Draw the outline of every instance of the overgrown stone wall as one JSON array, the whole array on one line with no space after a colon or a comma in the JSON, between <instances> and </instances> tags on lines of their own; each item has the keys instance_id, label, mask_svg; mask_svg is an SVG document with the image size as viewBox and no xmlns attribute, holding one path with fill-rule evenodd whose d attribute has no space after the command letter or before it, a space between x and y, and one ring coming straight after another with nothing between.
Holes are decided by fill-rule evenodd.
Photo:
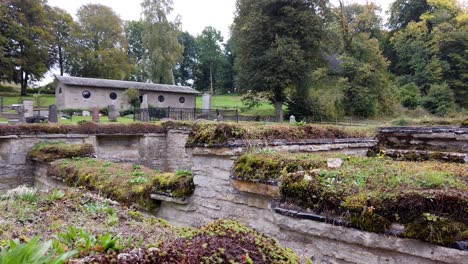
<instances>
[{"instance_id":1,"label":"overgrown stone wall","mask_svg":"<svg viewBox=\"0 0 468 264\"><path fill-rule=\"evenodd\" d=\"M378 137L379 141L379 149L388 152L388 155L395 158L414 160L436 160L463 163L468 163L468 128L456 127L387 127L380 128Z\"/></svg>"},{"instance_id":2,"label":"overgrown stone wall","mask_svg":"<svg viewBox=\"0 0 468 264\"><path fill-rule=\"evenodd\" d=\"M116 162L130 162L143 165L158 170L172 172L178 169L188 169L191 167L190 156L187 155L185 149L185 143L187 139L187 132L183 130L173 130L166 134L122 135L101 135L69 134L29 135L7 136L0 137L0 193L21 185L34 186L34 181L35 163L27 158L28 153L38 142L55 142L62 141L71 144L89 143L95 147L97 157L103 159Z\"/></svg>"},{"instance_id":3,"label":"overgrown stone wall","mask_svg":"<svg viewBox=\"0 0 468 264\"><path fill-rule=\"evenodd\" d=\"M293 248L298 254L310 258L316 263L429 263L464 263L468 256L468 252L437 246L414 240L386 236L309 220L302 220L281 215L274 212L271 207L271 201L275 198L270 196L273 192L268 191L263 195L261 190L238 182L233 182L231 175L235 159L242 150L238 148L194 148L190 150L192 155L193 165L192 170L196 187L195 193L184 205L167 202L163 202L157 216L168 220L176 224L197 226L202 225L214 220L228 218L237 220L262 232L278 239L282 245Z\"/></svg>"}]
</instances>

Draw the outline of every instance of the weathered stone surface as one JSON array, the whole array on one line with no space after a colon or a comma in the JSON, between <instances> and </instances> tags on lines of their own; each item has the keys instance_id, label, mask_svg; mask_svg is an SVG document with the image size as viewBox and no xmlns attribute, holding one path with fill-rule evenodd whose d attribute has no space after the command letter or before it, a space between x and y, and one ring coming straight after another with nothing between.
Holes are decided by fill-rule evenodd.
<instances>
[{"instance_id":1,"label":"weathered stone surface","mask_svg":"<svg viewBox=\"0 0 468 264\"><path fill-rule=\"evenodd\" d=\"M328 168L340 168L343 164L343 160L339 158L331 158L327 160L327 164Z\"/></svg>"},{"instance_id":2,"label":"weathered stone surface","mask_svg":"<svg viewBox=\"0 0 468 264\"><path fill-rule=\"evenodd\" d=\"M188 204L188 200L187 199L183 199L171 197L166 196L162 195L155 194L151 194L151 199L177 204L185 205Z\"/></svg>"},{"instance_id":3,"label":"weathered stone surface","mask_svg":"<svg viewBox=\"0 0 468 264\"><path fill-rule=\"evenodd\" d=\"M238 190L242 192L245 192L257 194L272 197L278 197L280 196L279 187L265 184L249 182L246 181L232 180L232 185Z\"/></svg>"}]
</instances>

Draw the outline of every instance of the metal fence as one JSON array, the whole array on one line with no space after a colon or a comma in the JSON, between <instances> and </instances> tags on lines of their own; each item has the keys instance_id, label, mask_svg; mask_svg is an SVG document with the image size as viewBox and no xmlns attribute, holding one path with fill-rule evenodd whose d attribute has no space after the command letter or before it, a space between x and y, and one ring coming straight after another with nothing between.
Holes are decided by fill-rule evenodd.
<instances>
[{"instance_id":1,"label":"metal fence","mask_svg":"<svg viewBox=\"0 0 468 264\"><path fill-rule=\"evenodd\" d=\"M239 115L238 110L220 109L214 109L210 110L193 108L178 108L168 107L166 108L159 108L137 109L134 110L134 121L157 121L163 119L169 119L182 121L193 120L216 120L220 115L224 121L230 121L239 122Z\"/></svg>"}]
</instances>

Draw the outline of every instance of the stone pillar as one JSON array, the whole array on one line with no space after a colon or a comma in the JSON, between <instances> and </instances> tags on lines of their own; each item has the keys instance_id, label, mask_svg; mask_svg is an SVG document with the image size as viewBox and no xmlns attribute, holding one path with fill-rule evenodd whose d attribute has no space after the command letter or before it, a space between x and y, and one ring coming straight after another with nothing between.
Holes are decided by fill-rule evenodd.
<instances>
[{"instance_id":1,"label":"stone pillar","mask_svg":"<svg viewBox=\"0 0 468 264\"><path fill-rule=\"evenodd\" d=\"M204 93L202 96L202 117L209 120L212 120L211 113L211 94L209 93Z\"/></svg>"},{"instance_id":2,"label":"stone pillar","mask_svg":"<svg viewBox=\"0 0 468 264\"><path fill-rule=\"evenodd\" d=\"M112 104L108 106L108 118L110 122L117 122L117 119L119 115L119 113L116 109L116 106L113 104Z\"/></svg>"},{"instance_id":3,"label":"stone pillar","mask_svg":"<svg viewBox=\"0 0 468 264\"><path fill-rule=\"evenodd\" d=\"M100 123L100 109L98 107L94 107L93 110L92 117L92 121L98 123Z\"/></svg>"},{"instance_id":4,"label":"stone pillar","mask_svg":"<svg viewBox=\"0 0 468 264\"><path fill-rule=\"evenodd\" d=\"M143 94L142 97L141 109L141 121L144 122L149 122L150 120L149 111L148 96L147 94Z\"/></svg>"},{"instance_id":5,"label":"stone pillar","mask_svg":"<svg viewBox=\"0 0 468 264\"><path fill-rule=\"evenodd\" d=\"M149 108L148 100L148 96L147 94L143 94L142 96L142 100L140 108L142 109L146 109Z\"/></svg>"},{"instance_id":6,"label":"stone pillar","mask_svg":"<svg viewBox=\"0 0 468 264\"><path fill-rule=\"evenodd\" d=\"M212 97L210 93L204 93L202 96L202 109L205 110L211 110L211 97Z\"/></svg>"},{"instance_id":7,"label":"stone pillar","mask_svg":"<svg viewBox=\"0 0 468 264\"><path fill-rule=\"evenodd\" d=\"M51 105L49 106L49 110L48 121L51 123L58 123L58 113L57 106L55 105Z\"/></svg>"}]
</instances>

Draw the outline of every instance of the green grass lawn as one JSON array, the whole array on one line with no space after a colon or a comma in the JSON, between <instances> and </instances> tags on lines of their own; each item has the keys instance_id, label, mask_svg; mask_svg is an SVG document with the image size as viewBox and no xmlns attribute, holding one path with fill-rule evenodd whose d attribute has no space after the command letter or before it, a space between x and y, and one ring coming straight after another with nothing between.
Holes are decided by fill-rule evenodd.
<instances>
[{"instance_id":1,"label":"green grass lawn","mask_svg":"<svg viewBox=\"0 0 468 264\"><path fill-rule=\"evenodd\" d=\"M32 96L0 96L1 97L3 98L3 105L9 105L22 103L25 99L33 100L34 102L34 97ZM35 102L35 106L42 107L47 107L50 105L55 104L56 100L54 95L42 95L40 100L39 98L40 104L41 105L37 105L37 102Z\"/></svg>"},{"instance_id":2,"label":"green grass lawn","mask_svg":"<svg viewBox=\"0 0 468 264\"><path fill-rule=\"evenodd\" d=\"M74 116L71 120L67 119L60 119L59 122L61 124L75 124L81 121L87 121L91 122L92 121L92 117L86 117L78 116ZM130 118L120 117L117 119L117 123L124 124L132 123L134 119ZM104 116L100 118L101 123L106 124L106 123L110 123L107 116Z\"/></svg>"},{"instance_id":3,"label":"green grass lawn","mask_svg":"<svg viewBox=\"0 0 468 264\"><path fill-rule=\"evenodd\" d=\"M275 116L275 111L273 106L267 102L263 103L257 107L253 108L249 108L244 105L241 100L241 96L237 95L219 95L213 97L212 102L212 108L215 109L229 108L230 109L239 109L241 115L254 116ZM197 108L202 108L202 98L197 96Z\"/></svg>"}]
</instances>

